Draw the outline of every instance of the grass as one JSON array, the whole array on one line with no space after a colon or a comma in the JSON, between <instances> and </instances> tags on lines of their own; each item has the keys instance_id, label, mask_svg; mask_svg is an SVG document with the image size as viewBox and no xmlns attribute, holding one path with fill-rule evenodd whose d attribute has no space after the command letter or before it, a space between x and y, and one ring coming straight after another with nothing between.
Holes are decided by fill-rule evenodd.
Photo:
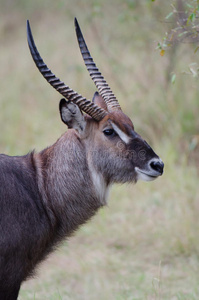
<instances>
[{"instance_id":1,"label":"grass","mask_svg":"<svg viewBox=\"0 0 199 300\"><path fill-rule=\"evenodd\" d=\"M199 298L199 246L198 197L199 193L198 176L199 152L198 148L199 108L197 80L181 73L194 58L186 46L179 47L175 61L175 66L170 64L172 53L161 57L155 49L154 40L158 40L164 29L157 21L158 3L151 7L148 0L145 5L130 1L100 1L41 1L21 1L16 2L10 1L1 4L0 19L0 91L0 129L0 151L12 155L21 155L35 148L39 151L55 141L65 130L58 113L58 103L60 96L44 81L32 62L27 45L25 33L26 18L30 20L35 40L42 55L53 71L70 86L82 94L91 99L95 89L83 65L77 45L73 25L74 15L78 18L92 54L119 99L123 109L133 120L137 131L152 144L165 163L165 174L156 181L148 183L139 182L135 185L115 186L111 192L108 207L103 208L94 218L67 241L41 265L35 278L23 283L19 300L56 300L60 299L87 300L124 300L195 300ZM177 73L177 82L173 86L166 80L168 68ZM166 3L162 8L162 15L168 9Z\"/></svg>"}]
</instances>

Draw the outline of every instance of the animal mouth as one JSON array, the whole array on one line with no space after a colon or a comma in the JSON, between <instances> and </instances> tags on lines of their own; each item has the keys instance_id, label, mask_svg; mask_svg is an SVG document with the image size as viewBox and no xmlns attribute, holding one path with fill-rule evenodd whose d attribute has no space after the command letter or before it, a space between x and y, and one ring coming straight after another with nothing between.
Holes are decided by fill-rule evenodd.
<instances>
[{"instance_id":1,"label":"animal mouth","mask_svg":"<svg viewBox=\"0 0 199 300\"><path fill-rule=\"evenodd\" d=\"M135 167L135 170L137 174L137 178L144 181L150 181L154 180L159 176L162 174L156 171L150 170L152 171L143 170L139 169L141 168Z\"/></svg>"}]
</instances>

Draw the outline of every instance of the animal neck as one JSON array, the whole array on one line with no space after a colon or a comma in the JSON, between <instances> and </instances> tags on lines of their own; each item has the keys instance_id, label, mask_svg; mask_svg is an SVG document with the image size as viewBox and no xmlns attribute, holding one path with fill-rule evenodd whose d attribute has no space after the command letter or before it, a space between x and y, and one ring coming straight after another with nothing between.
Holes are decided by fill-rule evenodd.
<instances>
[{"instance_id":1,"label":"animal neck","mask_svg":"<svg viewBox=\"0 0 199 300\"><path fill-rule=\"evenodd\" d=\"M84 223L95 214L100 207L106 203L107 192L108 188L101 174L97 173L92 163L89 162L85 146L82 142L76 135L72 134L68 131L52 146L44 150L37 155L37 162L39 157L40 165L37 171L41 174L37 177L40 181L39 185L42 196L47 207L50 208L50 218L53 226L59 228L59 236L68 236L82 224Z\"/></svg>"}]
</instances>

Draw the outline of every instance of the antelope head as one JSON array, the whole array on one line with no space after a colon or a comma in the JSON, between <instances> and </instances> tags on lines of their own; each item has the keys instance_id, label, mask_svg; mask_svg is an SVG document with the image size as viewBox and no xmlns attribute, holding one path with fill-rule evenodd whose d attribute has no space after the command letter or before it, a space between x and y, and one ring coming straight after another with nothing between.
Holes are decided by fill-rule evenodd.
<instances>
[{"instance_id":1,"label":"antelope head","mask_svg":"<svg viewBox=\"0 0 199 300\"><path fill-rule=\"evenodd\" d=\"M92 101L88 100L70 88L54 75L44 62L37 49L34 42L29 23L27 21L27 31L29 47L34 61L39 70L44 77L58 92L64 96L67 100L63 99L60 102L60 113L62 121L70 128L71 128L78 139L84 145L89 166L92 170L92 173L95 178L102 178L106 185L116 182L135 182L139 179L147 181L154 180L163 173L164 164L147 143L134 129L132 121L123 113L119 103L102 75L99 71L91 56L86 44L77 20L75 18L75 25L77 37L81 53L88 71L98 90L95 94Z\"/></svg>"}]
</instances>

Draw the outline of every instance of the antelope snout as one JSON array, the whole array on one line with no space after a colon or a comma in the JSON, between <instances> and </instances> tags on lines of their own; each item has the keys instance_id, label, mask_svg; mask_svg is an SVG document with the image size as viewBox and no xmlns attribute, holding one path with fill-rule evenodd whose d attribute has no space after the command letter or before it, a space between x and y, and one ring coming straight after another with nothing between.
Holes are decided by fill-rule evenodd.
<instances>
[{"instance_id":1,"label":"antelope snout","mask_svg":"<svg viewBox=\"0 0 199 300\"><path fill-rule=\"evenodd\" d=\"M161 159L155 159L151 161L150 164L150 168L155 171L159 173L161 175L163 174L164 164Z\"/></svg>"},{"instance_id":2,"label":"antelope snout","mask_svg":"<svg viewBox=\"0 0 199 300\"><path fill-rule=\"evenodd\" d=\"M150 181L155 179L163 174L164 164L160 158L154 158L152 159L151 159L146 166L142 168L136 167L135 166L135 170L137 174L137 180L139 180Z\"/></svg>"}]
</instances>

